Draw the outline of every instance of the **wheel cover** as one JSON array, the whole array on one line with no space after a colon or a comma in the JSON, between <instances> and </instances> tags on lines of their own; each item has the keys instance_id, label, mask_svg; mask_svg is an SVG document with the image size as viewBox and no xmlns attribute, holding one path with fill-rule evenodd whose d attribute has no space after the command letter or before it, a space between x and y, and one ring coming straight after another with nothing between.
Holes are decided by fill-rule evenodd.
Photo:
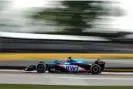
<instances>
[{"instance_id":1,"label":"wheel cover","mask_svg":"<svg viewBox=\"0 0 133 89\"><path fill-rule=\"evenodd\" d=\"M92 75L93 74L97 74L101 72L101 69L99 65L92 65L91 70Z\"/></svg>"},{"instance_id":2,"label":"wheel cover","mask_svg":"<svg viewBox=\"0 0 133 89\"><path fill-rule=\"evenodd\" d=\"M40 72L38 71L42 72L45 72L46 70L46 65L42 64L38 64L37 67L37 71Z\"/></svg>"},{"instance_id":3,"label":"wheel cover","mask_svg":"<svg viewBox=\"0 0 133 89\"><path fill-rule=\"evenodd\" d=\"M44 70L45 69L43 65L39 65L38 68L38 70Z\"/></svg>"},{"instance_id":4,"label":"wheel cover","mask_svg":"<svg viewBox=\"0 0 133 89\"><path fill-rule=\"evenodd\" d=\"M99 68L96 66L95 66L92 68L93 72L97 73L95 72L99 72Z\"/></svg>"}]
</instances>

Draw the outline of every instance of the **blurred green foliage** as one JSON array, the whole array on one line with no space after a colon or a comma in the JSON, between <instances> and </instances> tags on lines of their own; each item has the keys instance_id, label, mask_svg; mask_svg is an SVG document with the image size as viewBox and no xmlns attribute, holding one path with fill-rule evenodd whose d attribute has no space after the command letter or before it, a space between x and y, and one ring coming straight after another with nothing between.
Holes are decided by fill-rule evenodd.
<instances>
[{"instance_id":1,"label":"blurred green foliage","mask_svg":"<svg viewBox=\"0 0 133 89\"><path fill-rule=\"evenodd\" d=\"M64 26L62 33L69 34L82 34L86 28L93 28L94 24L93 23L94 21L104 19L104 16L119 16L123 15L123 11L118 7L114 7L111 5L115 2L101 1L95 1L91 0L93 1L60 1L60 2L63 7L58 7L58 6L55 8L46 8L41 11L37 12L33 15L31 16L35 19L44 19L44 21L50 21L55 22L56 25L60 27Z\"/></svg>"}]
</instances>

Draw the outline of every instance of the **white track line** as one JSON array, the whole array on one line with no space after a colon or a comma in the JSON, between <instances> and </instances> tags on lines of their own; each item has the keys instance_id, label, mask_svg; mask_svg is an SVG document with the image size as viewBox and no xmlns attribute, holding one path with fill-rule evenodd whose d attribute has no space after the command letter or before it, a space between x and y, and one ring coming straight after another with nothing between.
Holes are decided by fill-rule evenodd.
<instances>
[{"instance_id":1,"label":"white track line","mask_svg":"<svg viewBox=\"0 0 133 89\"><path fill-rule=\"evenodd\" d=\"M124 75L133 74L133 72L102 72L102 74L113 74L111 75L115 74L113 75L122 74Z\"/></svg>"},{"instance_id":2,"label":"white track line","mask_svg":"<svg viewBox=\"0 0 133 89\"><path fill-rule=\"evenodd\" d=\"M100 74L133 74L133 72L103 72ZM0 72L27 72L27 71L21 70L12 70L4 69L0 69ZM29 71L30 72L37 72L35 71Z\"/></svg>"},{"instance_id":3,"label":"white track line","mask_svg":"<svg viewBox=\"0 0 133 89\"><path fill-rule=\"evenodd\" d=\"M60 78L67 79L71 79L84 80L133 80L133 78L112 78L114 77L109 78L105 78L97 77L99 78L95 77L58 77Z\"/></svg>"},{"instance_id":4,"label":"white track line","mask_svg":"<svg viewBox=\"0 0 133 89\"><path fill-rule=\"evenodd\" d=\"M117 75L122 74L124 75L133 74L133 72L103 72L100 74L107 74L116 75L119 74ZM28 71L20 70L11 70L5 69L7 70L3 69L0 69L0 72L28 72ZM35 71L30 71L29 72L33 73L31 72L37 72ZM48 71L47 70L47 72L48 72Z\"/></svg>"}]
</instances>

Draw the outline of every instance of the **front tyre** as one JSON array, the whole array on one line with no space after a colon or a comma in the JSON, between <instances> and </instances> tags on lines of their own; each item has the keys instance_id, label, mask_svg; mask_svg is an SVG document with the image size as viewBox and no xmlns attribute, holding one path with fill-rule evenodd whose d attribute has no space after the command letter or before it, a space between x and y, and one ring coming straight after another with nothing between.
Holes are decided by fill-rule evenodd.
<instances>
[{"instance_id":1,"label":"front tyre","mask_svg":"<svg viewBox=\"0 0 133 89\"><path fill-rule=\"evenodd\" d=\"M101 72L101 67L100 66L96 64L92 64L90 68L90 73L93 74L100 74Z\"/></svg>"},{"instance_id":2,"label":"front tyre","mask_svg":"<svg viewBox=\"0 0 133 89\"><path fill-rule=\"evenodd\" d=\"M41 63L37 65L36 68L37 73L46 73L44 72L48 69L47 68L46 64L42 63Z\"/></svg>"}]
</instances>

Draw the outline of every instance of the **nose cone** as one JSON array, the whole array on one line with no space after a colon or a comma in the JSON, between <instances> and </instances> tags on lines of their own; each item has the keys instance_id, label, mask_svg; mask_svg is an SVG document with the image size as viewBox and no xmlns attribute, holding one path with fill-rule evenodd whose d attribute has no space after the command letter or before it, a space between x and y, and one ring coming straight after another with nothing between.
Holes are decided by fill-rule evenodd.
<instances>
[{"instance_id":1,"label":"nose cone","mask_svg":"<svg viewBox=\"0 0 133 89\"><path fill-rule=\"evenodd\" d=\"M23 70L28 71L29 68L27 67Z\"/></svg>"},{"instance_id":2,"label":"nose cone","mask_svg":"<svg viewBox=\"0 0 133 89\"><path fill-rule=\"evenodd\" d=\"M32 71L36 69L36 66L32 65L27 67L23 70L28 71Z\"/></svg>"}]
</instances>

